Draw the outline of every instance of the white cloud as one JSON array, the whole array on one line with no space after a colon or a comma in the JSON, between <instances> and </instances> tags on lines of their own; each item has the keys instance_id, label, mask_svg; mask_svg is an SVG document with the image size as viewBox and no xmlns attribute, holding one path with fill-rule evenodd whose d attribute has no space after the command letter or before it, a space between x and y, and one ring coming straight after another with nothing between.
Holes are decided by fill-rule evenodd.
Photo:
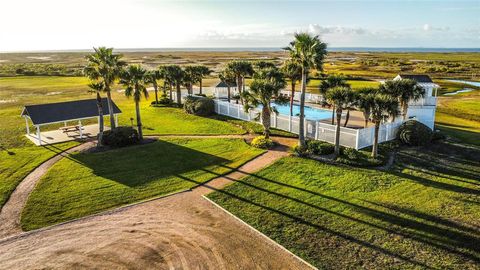
<instances>
[{"instance_id":1,"label":"white cloud","mask_svg":"<svg viewBox=\"0 0 480 270\"><path fill-rule=\"evenodd\" d=\"M429 24L424 24L423 26L423 30L426 31L437 31L441 32L448 31L451 29L447 26L441 27L435 27Z\"/></svg>"},{"instance_id":2,"label":"white cloud","mask_svg":"<svg viewBox=\"0 0 480 270\"><path fill-rule=\"evenodd\" d=\"M316 24L310 24L308 28L308 31L313 34L318 35L338 34L347 35L361 35L366 34L369 32L365 29L360 27L356 27L334 26L323 26Z\"/></svg>"}]
</instances>

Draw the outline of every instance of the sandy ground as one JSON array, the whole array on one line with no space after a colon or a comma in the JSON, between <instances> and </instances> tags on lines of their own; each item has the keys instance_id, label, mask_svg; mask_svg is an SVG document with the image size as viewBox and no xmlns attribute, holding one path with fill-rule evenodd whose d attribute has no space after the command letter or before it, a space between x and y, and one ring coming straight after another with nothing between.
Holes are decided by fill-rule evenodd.
<instances>
[{"instance_id":1,"label":"sandy ground","mask_svg":"<svg viewBox=\"0 0 480 270\"><path fill-rule=\"evenodd\" d=\"M0 240L0 269L71 269L80 268L99 269L266 269L308 269L309 267L273 243L266 240L257 233L206 200L201 196L262 168L287 154L284 146L260 156L228 175L215 179L208 183L191 191L176 194L171 196L121 208L93 216L39 230L21 234ZM292 143L290 139L279 139L286 143Z\"/></svg>"}]
</instances>

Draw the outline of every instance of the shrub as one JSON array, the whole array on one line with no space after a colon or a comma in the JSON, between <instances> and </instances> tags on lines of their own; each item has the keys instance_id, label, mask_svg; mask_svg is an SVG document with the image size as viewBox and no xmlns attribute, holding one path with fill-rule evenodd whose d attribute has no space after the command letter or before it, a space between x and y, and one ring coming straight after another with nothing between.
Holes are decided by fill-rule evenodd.
<instances>
[{"instance_id":1,"label":"shrub","mask_svg":"<svg viewBox=\"0 0 480 270\"><path fill-rule=\"evenodd\" d=\"M251 145L252 146L257 148L268 149L274 146L274 142L270 139L265 138L265 136L259 136L257 137L256 137L252 140Z\"/></svg>"},{"instance_id":2,"label":"shrub","mask_svg":"<svg viewBox=\"0 0 480 270\"><path fill-rule=\"evenodd\" d=\"M156 101L152 101L151 104L154 105L168 105L172 103L172 102L169 98L166 93L161 93L159 98L158 103Z\"/></svg>"},{"instance_id":3,"label":"shrub","mask_svg":"<svg viewBox=\"0 0 480 270\"><path fill-rule=\"evenodd\" d=\"M196 96L207 97L207 95L206 94L202 94L198 93L194 95Z\"/></svg>"},{"instance_id":4,"label":"shrub","mask_svg":"<svg viewBox=\"0 0 480 270\"><path fill-rule=\"evenodd\" d=\"M432 139L433 133L431 129L425 125L415 120L409 120L402 124L399 129L398 133L398 137L400 141L404 144L412 146L419 146L428 144Z\"/></svg>"},{"instance_id":5,"label":"shrub","mask_svg":"<svg viewBox=\"0 0 480 270\"><path fill-rule=\"evenodd\" d=\"M214 109L214 102L212 99L204 97L192 96L187 96L185 100L184 107L184 109L187 113L196 115L201 116L208 116L214 114L215 110Z\"/></svg>"},{"instance_id":6,"label":"shrub","mask_svg":"<svg viewBox=\"0 0 480 270\"><path fill-rule=\"evenodd\" d=\"M113 147L122 147L138 143L139 141L138 131L131 127L127 127L125 126L123 127L118 127L114 129L110 130L104 132L102 142L105 145Z\"/></svg>"},{"instance_id":7,"label":"shrub","mask_svg":"<svg viewBox=\"0 0 480 270\"><path fill-rule=\"evenodd\" d=\"M445 140L446 138L445 134L439 130L435 130L433 133L432 137L432 141Z\"/></svg>"},{"instance_id":8,"label":"shrub","mask_svg":"<svg viewBox=\"0 0 480 270\"><path fill-rule=\"evenodd\" d=\"M326 142L311 140L312 141L307 141L307 150L308 154L322 155L326 155L331 154L334 152L334 145L331 144Z\"/></svg>"},{"instance_id":9,"label":"shrub","mask_svg":"<svg viewBox=\"0 0 480 270\"><path fill-rule=\"evenodd\" d=\"M353 148L345 148L342 154L344 156L348 158L349 159L354 160L359 159L362 155L362 153L357 150Z\"/></svg>"},{"instance_id":10,"label":"shrub","mask_svg":"<svg viewBox=\"0 0 480 270\"><path fill-rule=\"evenodd\" d=\"M305 146L296 145L291 148L291 152L295 155L301 157L307 156L308 154L308 148Z\"/></svg>"}]
</instances>

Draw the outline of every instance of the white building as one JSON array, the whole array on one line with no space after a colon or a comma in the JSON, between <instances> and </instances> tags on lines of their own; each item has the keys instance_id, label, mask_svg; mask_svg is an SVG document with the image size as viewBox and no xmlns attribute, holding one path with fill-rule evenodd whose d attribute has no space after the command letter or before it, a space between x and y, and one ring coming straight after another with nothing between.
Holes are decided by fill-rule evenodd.
<instances>
[{"instance_id":1,"label":"white building","mask_svg":"<svg viewBox=\"0 0 480 270\"><path fill-rule=\"evenodd\" d=\"M427 75L414 75L398 74L393 80L406 79L411 79L416 81L420 86L424 88L426 92L425 97L421 99L414 102L413 101L409 103L408 111L407 116L410 119L414 119L428 126L433 130L434 128L435 114L437 102L437 94L439 86L433 82L431 78Z\"/></svg>"}]
</instances>

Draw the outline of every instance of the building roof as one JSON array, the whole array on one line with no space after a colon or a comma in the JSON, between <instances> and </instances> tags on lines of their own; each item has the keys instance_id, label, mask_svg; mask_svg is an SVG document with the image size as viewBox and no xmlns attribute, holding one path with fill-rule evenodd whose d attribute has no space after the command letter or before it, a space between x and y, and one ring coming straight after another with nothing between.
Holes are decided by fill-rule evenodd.
<instances>
[{"instance_id":1,"label":"building roof","mask_svg":"<svg viewBox=\"0 0 480 270\"><path fill-rule=\"evenodd\" d=\"M34 125L60 122L88 118L92 118L98 116L98 111L96 99L86 99L88 100L83 100L63 102L46 104L28 105L24 107L21 116L28 116L32 121ZM108 103L106 98L102 98L103 114L105 115L109 115ZM121 113L121 111L114 102L112 102L114 113L115 114Z\"/></svg>"},{"instance_id":2,"label":"building roof","mask_svg":"<svg viewBox=\"0 0 480 270\"><path fill-rule=\"evenodd\" d=\"M221 81L214 87L217 88L226 88L228 87L227 83L223 82L225 81ZM235 87L237 86L236 83L232 83L231 82L230 87Z\"/></svg>"},{"instance_id":3,"label":"building roof","mask_svg":"<svg viewBox=\"0 0 480 270\"><path fill-rule=\"evenodd\" d=\"M402 79L409 79L414 80L419 83L433 83L432 79L427 75L408 74L407 74L399 74L398 77L400 77Z\"/></svg>"}]
</instances>

